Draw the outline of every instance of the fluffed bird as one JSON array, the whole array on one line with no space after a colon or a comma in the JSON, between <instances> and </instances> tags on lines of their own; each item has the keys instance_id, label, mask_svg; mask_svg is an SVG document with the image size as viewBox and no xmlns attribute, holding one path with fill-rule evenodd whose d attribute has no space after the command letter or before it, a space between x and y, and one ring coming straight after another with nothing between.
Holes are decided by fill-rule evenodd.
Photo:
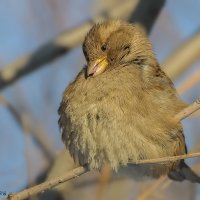
<instances>
[{"instance_id":1,"label":"fluffed bird","mask_svg":"<svg viewBox=\"0 0 200 200\"><path fill-rule=\"evenodd\" d=\"M145 34L139 30L136 26L122 21L114 20L109 20L98 24L95 24L87 34L83 43L83 52L87 63L87 67L82 69L73 82L65 89L58 113L60 114L59 123L62 134L62 138L67 148L75 161L81 165L87 164L90 169L101 169L106 162L115 172L120 171L121 168L128 167L141 176L147 176L156 178L162 175L167 175L172 179L179 181L187 179L192 182L200 182L200 179L183 160L176 161L159 164L153 164L127 165L131 162L136 163L140 160L180 155L187 153L185 141L181 124L173 121L173 117L187 106L179 97L174 87L172 82L161 69L152 50L152 46Z\"/></svg>"}]
</instances>

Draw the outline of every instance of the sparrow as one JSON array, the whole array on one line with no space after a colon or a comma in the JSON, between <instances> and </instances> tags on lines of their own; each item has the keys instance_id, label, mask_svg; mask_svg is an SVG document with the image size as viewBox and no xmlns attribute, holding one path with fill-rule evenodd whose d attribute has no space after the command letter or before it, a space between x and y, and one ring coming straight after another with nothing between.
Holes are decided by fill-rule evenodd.
<instances>
[{"instance_id":1,"label":"sparrow","mask_svg":"<svg viewBox=\"0 0 200 200\"><path fill-rule=\"evenodd\" d=\"M146 36L138 27L123 21L115 20L109 20L94 25L86 35L82 48L87 64L79 73L73 82L65 89L61 103L58 111L59 115L59 125L62 135L62 139L70 153L76 163L83 165L87 164L90 169L95 169L100 170L105 163L109 165L113 170L117 172L124 167L131 168L137 175L157 178L163 175L168 175L171 179L179 181L187 180L200 183L200 179L183 160L174 161L158 164L142 164L136 165L137 161L145 159L149 159L186 154L187 152L183 131L181 124L173 121L173 117L187 106L179 97L172 82L161 69L159 64L153 52L151 43Z\"/></svg>"}]
</instances>

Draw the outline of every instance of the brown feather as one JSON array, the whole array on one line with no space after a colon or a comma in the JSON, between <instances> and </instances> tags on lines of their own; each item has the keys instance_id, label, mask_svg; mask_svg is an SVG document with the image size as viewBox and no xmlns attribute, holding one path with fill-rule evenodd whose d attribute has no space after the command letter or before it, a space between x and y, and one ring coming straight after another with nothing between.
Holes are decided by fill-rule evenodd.
<instances>
[{"instance_id":1,"label":"brown feather","mask_svg":"<svg viewBox=\"0 0 200 200\"><path fill-rule=\"evenodd\" d=\"M129 161L136 162L141 159L148 159L169 156L184 154L186 151L185 146L185 142L181 125L172 121L173 116L187 105L180 100L171 81L160 68L152 50L151 45L146 36L141 33L133 25L118 21L108 21L94 26L86 36L83 46L83 50L86 57L87 63L106 55L109 62L108 69L103 73L97 76L85 79L84 70L81 71L76 78L65 90L59 110L59 125L61 129L63 141L73 157L82 165L87 163L91 169L100 169L104 163L108 163L116 171L126 165ZM167 174L172 171L178 168L180 161L177 161L164 164L132 166L136 171L140 171L142 175L157 177L163 174ZM106 45L106 51L101 50L102 45Z\"/></svg>"}]
</instances>

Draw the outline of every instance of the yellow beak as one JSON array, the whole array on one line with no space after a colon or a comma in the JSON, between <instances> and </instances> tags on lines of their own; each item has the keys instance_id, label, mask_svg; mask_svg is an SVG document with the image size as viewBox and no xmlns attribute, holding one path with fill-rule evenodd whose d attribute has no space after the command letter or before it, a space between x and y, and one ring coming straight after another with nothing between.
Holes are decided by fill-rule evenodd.
<instances>
[{"instance_id":1,"label":"yellow beak","mask_svg":"<svg viewBox=\"0 0 200 200\"><path fill-rule=\"evenodd\" d=\"M89 63L88 68L88 69L87 75L89 76L93 76L93 77L98 75L104 72L106 69L108 65L107 57L103 57L101 58L100 58L94 61Z\"/></svg>"}]
</instances>

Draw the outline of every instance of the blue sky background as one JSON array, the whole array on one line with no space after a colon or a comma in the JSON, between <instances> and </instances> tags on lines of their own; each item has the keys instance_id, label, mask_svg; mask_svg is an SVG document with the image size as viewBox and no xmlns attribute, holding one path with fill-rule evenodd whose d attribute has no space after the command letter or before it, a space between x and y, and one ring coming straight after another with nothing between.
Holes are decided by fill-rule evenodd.
<instances>
[{"instance_id":1,"label":"blue sky background","mask_svg":"<svg viewBox=\"0 0 200 200\"><path fill-rule=\"evenodd\" d=\"M98 11L98 5L101 1L83 0L57 0L59 1L47 0L42 1L20 0L16 1L8 0L1 0L0 7L0 68L20 57L32 51L52 38L65 29L75 26L94 14L93 7L94 5ZM52 143L52 147L56 152L63 148L58 129L57 122L58 118L57 113L57 109L60 102L62 93L67 84L69 83L85 62L80 48L76 48L64 56L54 61L47 66L27 76L8 88L1 92L15 107L21 113L27 113L31 115L33 123L39 122L47 132ZM17 192L27 185L28 179L32 180L48 165L45 157L34 141L31 136L25 135L22 130L4 106L0 105L0 191L13 192ZM161 63L171 52L200 28L200 1L196 0L176 0L178 1L168 0L161 14L152 31L150 38L153 44L156 55ZM184 128L188 145L190 147L198 140L199 142L200 118L184 120ZM195 100L200 94L200 83L182 96L183 99L189 103ZM182 75L174 84L178 85L187 77L192 73L200 69L200 63L198 62ZM28 165L32 167L28 172ZM31 173L29 178L28 173Z\"/></svg>"}]
</instances>

